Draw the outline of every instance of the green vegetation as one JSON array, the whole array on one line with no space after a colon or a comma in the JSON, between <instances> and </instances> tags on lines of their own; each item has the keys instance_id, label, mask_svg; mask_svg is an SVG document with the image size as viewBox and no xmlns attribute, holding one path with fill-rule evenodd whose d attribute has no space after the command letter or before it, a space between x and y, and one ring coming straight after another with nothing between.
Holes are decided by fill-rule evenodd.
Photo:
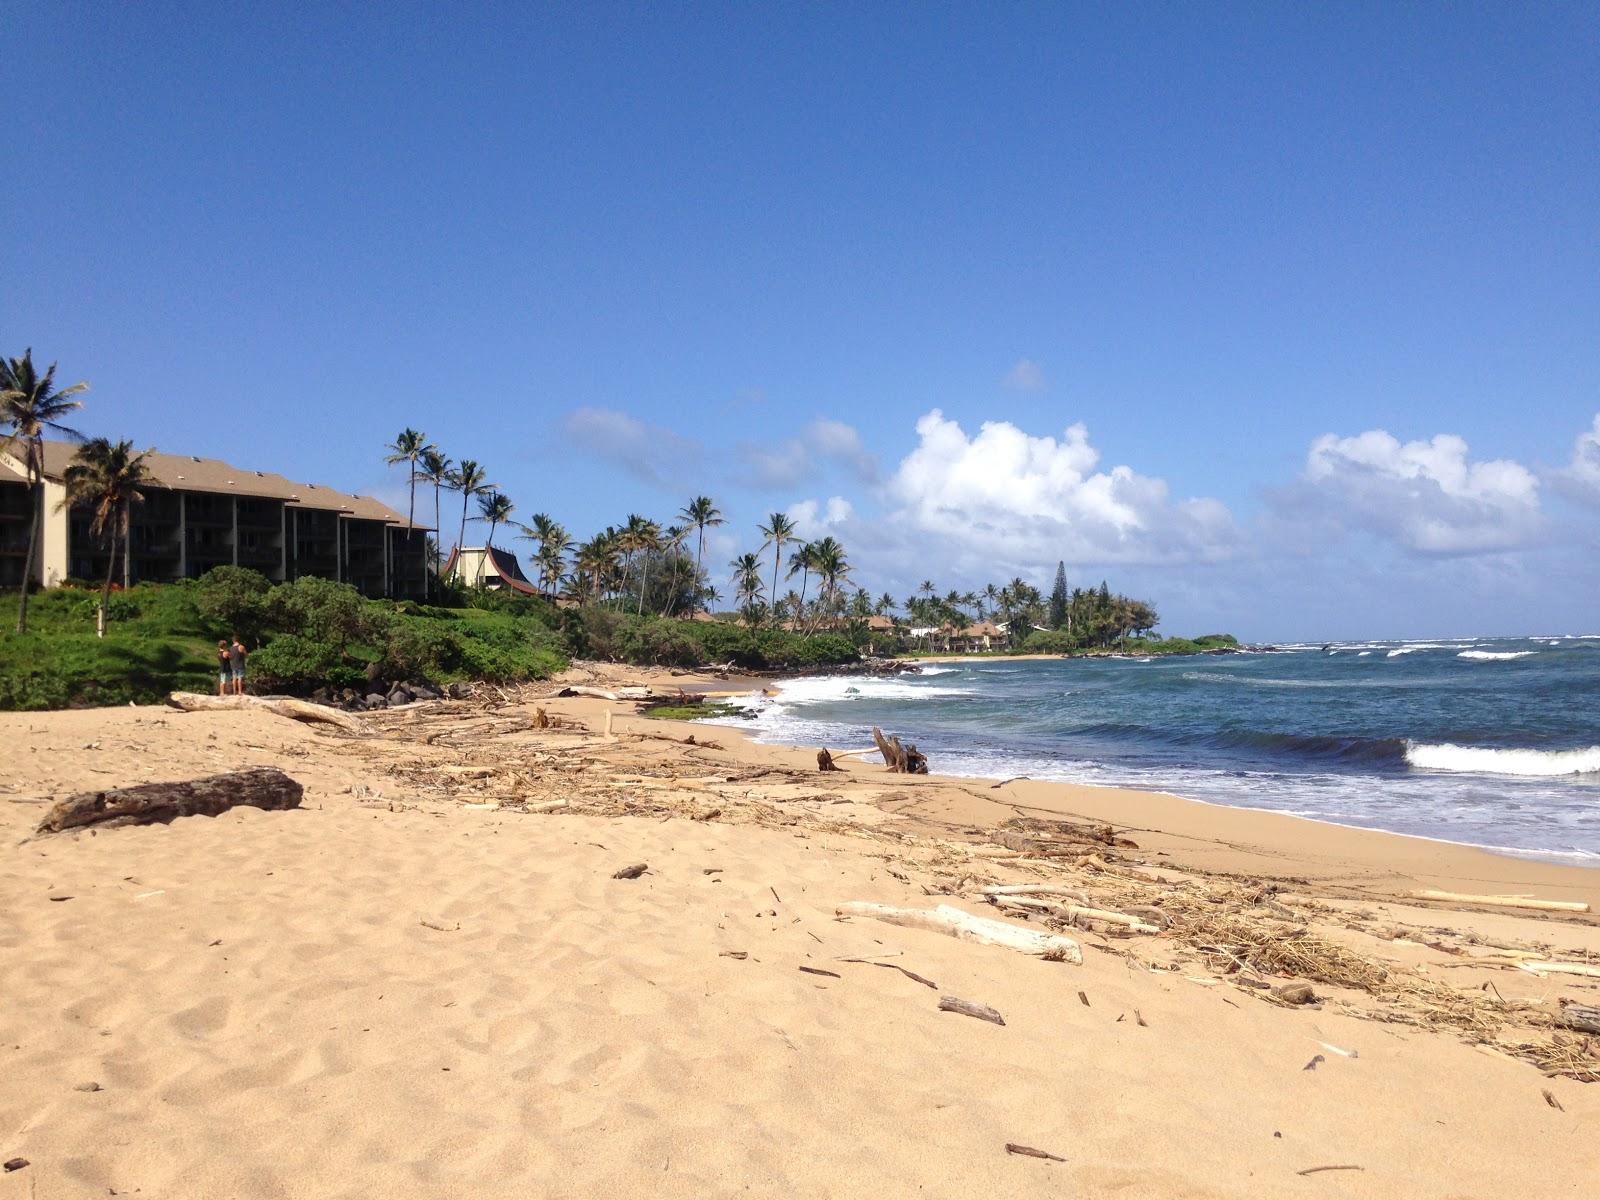
<instances>
[{"instance_id":1,"label":"green vegetation","mask_svg":"<svg viewBox=\"0 0 1600 1200\"><path fill-rule=\"evenodd\" d=\"M739 714L742 710L737 706L725 703L703 702L698 704L678 705L665 705L648 708L644 714L652 718L661 719L693 721Z\"/></svg>"}]
</instances>

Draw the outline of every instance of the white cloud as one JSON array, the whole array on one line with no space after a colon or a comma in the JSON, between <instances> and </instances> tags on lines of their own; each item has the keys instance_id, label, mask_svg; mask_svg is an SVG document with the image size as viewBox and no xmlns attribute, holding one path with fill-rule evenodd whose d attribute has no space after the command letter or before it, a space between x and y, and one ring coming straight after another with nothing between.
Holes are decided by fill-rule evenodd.
<instances>
[{"instance_id":1,"label":"white cloud","mask_svg":"<svg viewBox=\"0 0 1600 1200\"><path fill-rule=\"evenodd\" d=\"M740 448L744 460L741 475L744 481L752 486L766 488L793 488L814 475L829 462L841 464L859 481L871 483L877 476L877 463L852 425L829 419L817 419L807 426L799 436L761 443L746 442Z\"/></svg>"},{"instance_id":2,"label":"white cloud","mask_svg":"<svg viewBox=\"0 0 1600 1200\"><path fill-rule=\"evenodd\" d=\"M1467 443L1457 435L1440 434L1427 441L1400 442L1384 430L1372 430L1348 438L1326 433L1311 444L1296 503L1306 501L1340 526L1364 529L1420 553L1439 555L1483 553L1525 547L1539 540L1544 522L1539 503L1538 480L1525 466L1511 460L1469 461Z\"/></svg>"},{"instance_id":3,"label":"white cloud","mask_svg":"<svg viewBox=\"0 0 1600 1200\"><path fill-rule=\"evenodd\" d=\"M1574 499L1591 504L1600 504L1600 413L1594 417L1592 428L1581 433L1575 439L1570 463L1567 467L1551 473L1553 481L1561 491Z\"/></svg>"},{"instance_id":4,"label":"white cloud","mask_svg":"<svg viewBox=\"0 0 1600 1200\"><path fill-rule=\"evenodd\" d=\"M890 523L941 541L959 560L977 562L991 576L1000 568L1037 571L1059 559L1083 563L1196 561L1217 559L1230 553L1237 538L1232 516L1219 500L1203 498L1172 501L1165 481L1141 475L1125 465L1097 471L1099 458L1082 423L1069 427L1062 438L1031 436L1009 422L987 422L971 437L955 422L934 409L917 422L919 445L902 460L887 489L899 508Z\"/></svg>"},{"instance_id":5,"label":"white cloud","mask_svg":"<svg viewBox=\"0 0 1600 1200\"><path fill-rule=\"evenodd\" d=\"M678 488L697 465L701 455L699 444L663 427L649 425L626 413L617 410L593 407L581 407L567 414L561 427L572 441L597 456L617 463L645 481L667 488Z\"/></svg>"},{"instance_id":6,"label":"white cloud","mask_svg":"<svg viewBox=\"0 0 1600 1200\"><path fill-rule=\"evenodd\" d=\"M844 497L836 495L828 498L825 505L820 505L815 499L809 499L790 505L785 512L795 524L798 536L806 540L811 540L824 536L850 521L853 515L853 505Z\"/></svg>"},{"instance_id":7,"label":"white cloud","mask_svg":"<svg viewBox=\"0 0 1600 1200\"><path fill-rule=\"evenodd\" d=\"M1002 381L1005 386L1019 391L1030 392L1039 392L1045 389L1046 383L1042 367L1036 362L1027 358L1022 358L1011 368Z\"/></svg>"}]
</instances>

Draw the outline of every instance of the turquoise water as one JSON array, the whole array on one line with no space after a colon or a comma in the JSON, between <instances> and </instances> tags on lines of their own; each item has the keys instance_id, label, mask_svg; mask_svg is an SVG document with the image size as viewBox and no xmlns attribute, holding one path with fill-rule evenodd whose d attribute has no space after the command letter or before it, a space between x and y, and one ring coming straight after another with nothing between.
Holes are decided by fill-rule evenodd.
<instances>
[{"instance_id":1,"label":"turquoise water","mask_svg":"<svg viewBox=\"0 0 1600 1200\"><path fill-rule=\"evenodd\" d=\"M1269 810L1600 866L1600 635L1301 645L1276 652L1138 660L982 661L928 665L921 674L884 678L821 677L787 681L775 699L747 701L759 740L841 748L868 745L875 724L918 744L937 773L1060 780L1162 790L1216 803Z\"/></svg>"}]
</instances>

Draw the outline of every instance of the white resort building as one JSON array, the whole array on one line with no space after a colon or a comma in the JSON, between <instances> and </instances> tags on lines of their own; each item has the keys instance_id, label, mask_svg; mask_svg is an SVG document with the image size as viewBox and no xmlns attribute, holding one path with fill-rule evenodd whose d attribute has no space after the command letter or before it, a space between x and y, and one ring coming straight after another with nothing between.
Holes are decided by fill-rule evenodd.
<instances>
[{"instance_id":1,"label":"white resort building","mask_svg":"<svg viewBox=\"0 0 1600 1200\"><path fill-rule=\"evenodd\" d=\"M252 568L279 582L312 575L347 582L368 596L422 597L427 589L426 526L414 525L379 501L313 484L297 483L273 473L235 467L221 460L154 452L144 463L151 479L131 513L129 550L123 570L123 584L196 578L215 566L229 564ZM79 506L61 507L66 494L63 477L77 450L72 442L45 441L43 546L36 553L35 581L45 588L70 579L99 580L106 574L109 544L89 535L89 513ZM0 587L15 588L22 582L32 510L20 447L0 448Z\"/></svg>"}]
</instances>

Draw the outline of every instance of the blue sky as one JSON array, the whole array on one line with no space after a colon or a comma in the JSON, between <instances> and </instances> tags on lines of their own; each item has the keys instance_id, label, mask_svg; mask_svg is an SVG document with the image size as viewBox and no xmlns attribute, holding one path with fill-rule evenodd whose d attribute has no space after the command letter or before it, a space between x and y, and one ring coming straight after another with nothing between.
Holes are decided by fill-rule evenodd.
<instances>
[{"instance_id":1,"label":"blue sky","mask_svg":"<svg viewBox=\"0 0 1600 1200\"><path fill-rule=\"evenodd\" d=\"M1046 585L1056 563L1155 600L1171 633L1224 628L1255 638L1600 630L1600 59L1595 5L1083 6L371 6L364 12L12 3L0 19L35 83L7 89L8 150L20 170L0 207L6 262L0 337L93 384L83 428L400 499L404 481L380 467L381 445L411 423L455 456L481 459L524 516L547 510L582 536L635 510L667 518L693 493L712 493L733 518L714 548L718 562L755 545L754 524L778 507L845 541L862 585L903 593L925 576L962 589L1020 573Z\"/></svg>"}]
</instances>

